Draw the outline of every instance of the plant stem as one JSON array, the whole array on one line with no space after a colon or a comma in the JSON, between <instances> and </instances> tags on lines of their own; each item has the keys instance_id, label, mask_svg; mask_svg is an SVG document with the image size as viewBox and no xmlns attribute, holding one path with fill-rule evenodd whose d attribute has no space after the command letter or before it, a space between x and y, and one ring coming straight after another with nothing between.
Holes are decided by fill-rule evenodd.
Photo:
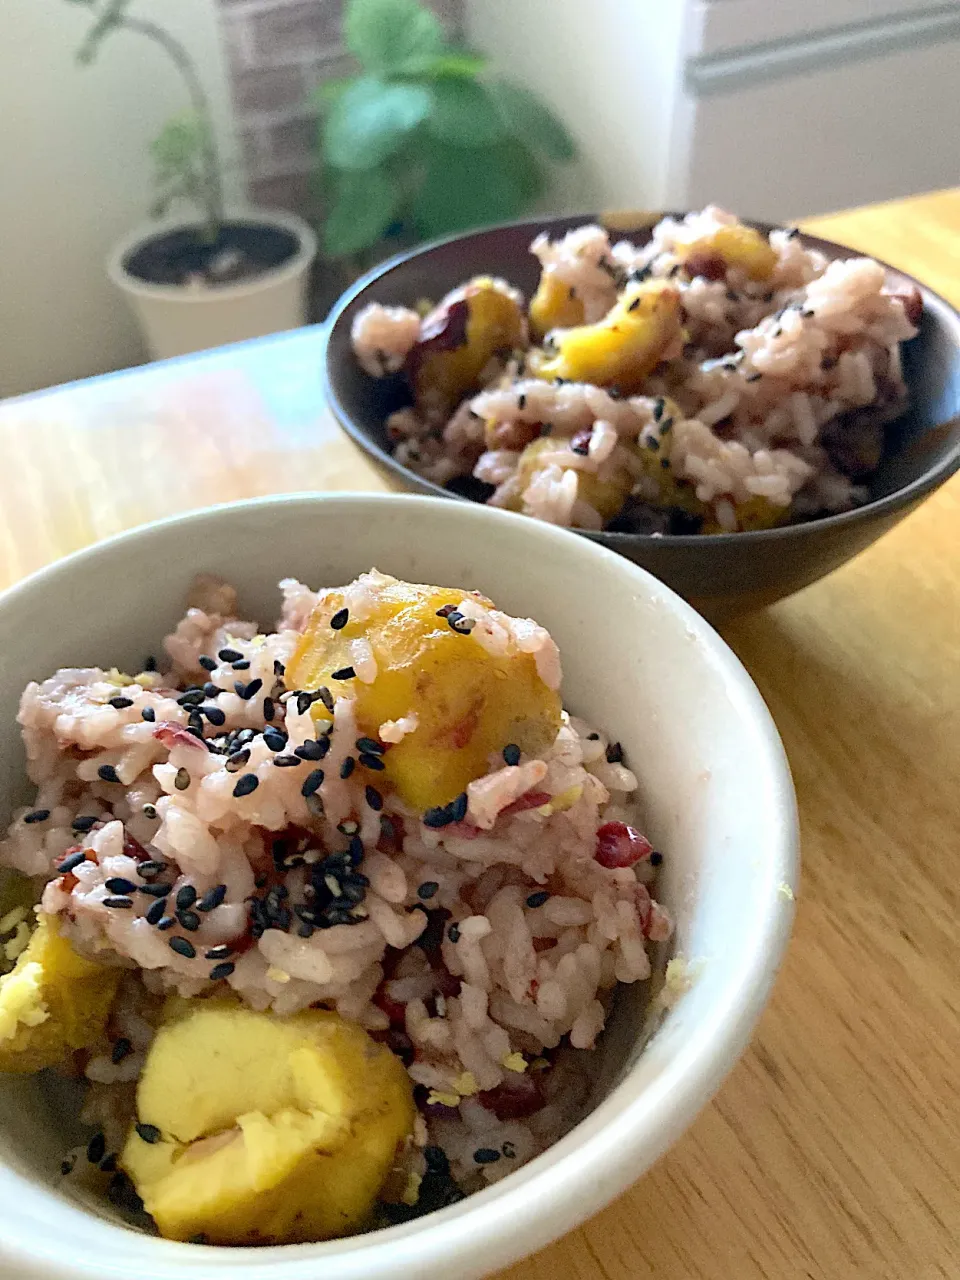
<instances>
[{"instance_id":1,"label":"plant stem","mask_svg":"<svg viewBox=\"0 0 960 1280\"><path fill-rule=\"evenodd\" d=\"M120 26L149 38L165 50L179 71L186 86L193 110L201 121L203 134L203 203L208 237L211 242L217 239L224 217L224 204L221 161L214 131L213 117L209 99L188 52L184 46L164 29L151 21L124 15L120 21Z\"/></svg>"}]
</instances>

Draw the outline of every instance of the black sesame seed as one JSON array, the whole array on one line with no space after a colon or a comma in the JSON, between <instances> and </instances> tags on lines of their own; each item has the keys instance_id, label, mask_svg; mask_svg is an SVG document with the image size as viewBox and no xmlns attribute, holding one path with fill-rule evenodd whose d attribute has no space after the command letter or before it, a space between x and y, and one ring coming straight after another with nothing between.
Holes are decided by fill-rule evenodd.
<instances>
[{"instance_id":1,"label":"black sesame seed","mask_svg":"<svg viewBox=\"0 0 960 1280\"><path fill-rule=\"evenodd\" d=\"M204 736L202 719L198 716L191 716L187 725L187 730L196 737L202 740Z\"/></svg>"},{"instance_id":2,"label":"black sesame seed","mask_svg":"<svg viewBox=\"0 0 960 1280\"><path fill-rule=\"evenodd\" d=\"M346 779L353 773L356 763L353 757L347 756L340 765L340 779Z\"/></svg>"},{"instance_id":3,"label":"black sesame seed","mask_svg":"<svg viewBox=\"0 0 960 1280\"><path fill-rule=\"evenodd\" d=\"M77 832L83 834L88 833L100 819L94 816L84 815L75 818L72 823L72 829Z\"/></svg>"},{"instance_id":4,"label":"black sesame seed","mask_svg":"<svg viewBox=\"0 0 960 1280\"><path fill-rule=\"evenodd\" d=\"M619 742L614 742L609 744L606 750L605 755L607 762L613 764L622 762L624 758L622 746Z\"/></svg>"},{"instance_id":5,"label":"black sesame seed","mask_svg":"<svg viewBox=\"0 0 960 1280\"><path fill-rule=\"evenodd\" d=\"M304 715L315 700L315 696L308 692L300 692L297 696L297 714Z\"/></svg>"},{"instance_id":6,"label":"black sesame seed","mask_svg":"<svg viewBox=\"0 0 960 1280\"><path fill-rule=\"evenodd\" d=\"M242 660L244 654L234 649L228 648L224 648L219 651L218 656L221 661L227 663L231 663Z\"/></svg>"},{"instance_id":7,"label":"black sesame seed","mask_svg":"<svg viewBox=\"0 0 960 1280\"><path fill-rule=\"evenodd\" d=\"M259 780L256 774L248 773L240 777L233 790L233 795L239 798L252 794L259 785Z\"/></svg>"},{"instance_id":8,"label":"black sesame seed","mask_svg":"<svg viewBox=\"0 0 960 1280\"><path fill-rule=\"evenodd\" d=\"M275 676L279 677L283 677L285 673L285 665L279 660L275 659L273 663L273 671Z\"/></svg>"},{"instance_id":9,"label":"black sesame seed","mask_svg":"<svg viewBox=\"0 0 960 1280\"><path fill-rule=\"evenodd\" d=\"M301 758L295 755L285 754L287 755L278 755L274 757L273 764L277 767L292 767L300 765L302 762Z\"/></svg>"},{"instance_id":10,"label":"black sesame seed","mask_svg":"<svg viewBox=\"0 0 960 1280\"><path fill-rule=\"evenodd\" d=\"M276 729L266 729L263 736L265 745L273 752L282 752L287 744L287 740L286 735Z\"/></svg>"},{"instance_id":11,"label":"black sesame seed","mask_svg":"<svg viewBox=\"0 0 960 1280\"><path fill-rule=\"evenodd\" d=\"M166 909L166 899L159 899L153 903L145 914L145 918L150 926L155 926L163 919Z\"/></svg>"},{"instance_id":12,"label":"black sesame seed","mask_svg":"<svg viewBox=\"0 0 960 1280\"><path fill-rule=\"evenodd\" d=\"M201 922L200 918L194 910L177 910L177 917L178 921L183 928L190 932L194 932L199 929Z\"/></svg>"},{"instance_id":13,"label":"black sesame seed","mask_svg":"<svg viewBox=\"0 0 960 1280\"><path fill-rule=\"evenodd\" d=\"M460 940L460 930L458 925L454 924L449 927L447 934L449 941L455 945Z\"/></svg>"},{"instance_id":14,"label":"black sesame seed","mask_svg":"<svg viewBox=\"0 0 960 1280\"><path fill-rule=\"evenodd\" d=\"M191 884L185 884L178 890L175 901L177 909L187 909L193 906L196 900L197 894L196 888Z\"/></svg>"},{"instance_id":15,"label":"black sesame seed","mask_svg":"<svg viewBox=\"0 0 960 1280\"><path fill-rule=\"evenodd\" d=\"M268 722L274 721L276 709L274 699L269 696L264 699L263 706L263 713L264 719Z\"/></svg>"},{"instance_id":16,"label":"black sesame seed","mask_svg":"<svg viewBox=\"0 0 960 1280\"><path fill-rule=\"evenodd\" d=\"M236 772L248 762L250 757L250 749L245 747L236 751L229 755L225 763L225 767L228 772Z\"/></svg>"},{"instance_id":17,"label":"black sesame seed","mask_svg":"<svg viewBox=\"0 0 960 1280\"><path fill-rule=\"evenodd\" d=\"M534 909L540 907L549 899L550 895L548 891L538 891L529 895L526 900L527 907Z\"/></svg>"},{"instance_id":18,"label":"black sesame seed","mask_svg":"<svg viewBox=\"0 0 960 1280\"><path fill-rule=\"evenodd\" d=\"M188 771L185 767L181 767L177 771L175 778L175 788L180 791L188 789L191 783L190 775Z\"/></svg>"},{"instance_id":19,"label":"black sesame seed","mask_svg":"<svg viewBox=\"0 0 960 1280\"><path fill-rule=\"evenodd\" d=\"M112 764L105 764L100 766L97 771L99 778L105 782L114 783L119 783L120 779L115 768Z\"/></svg>"},{"instance_id":20,"label":"black sesame seed","mask_svg":"<svg viewBox=\"0 0 960 1280\"><path fill-rule=\"evenodd\" d=\"M114 708L120 710L126 709L134 705L132 699L122 696L117 696L109 699L109 705Z\"/></svg>"},{"instance_id":21,"label":"black sesame seed","mask_svg":"<svg viewBox=\"0 0 960 1280\"><path fill-rule=\"evenodd\" d=\"M209 977L210 981L216 982L227 979L235 970L235 964L229 960L216 965L210 970Z\"/></svg>"},{"instance_id":22,"label":"black sesame seed","mask_svg":"<svg viewBox=\"0 0 960 1280\"><path fill-rule=\"evenodd\" d=\"M654 850L649 857L649 861L652 866L660 866L663 862L663 854Z\"/></svg>"},{"instance_id":23,"label":"black sesame seed","mask_svg":"<svg viewBox=\"0 0 960 1280\"><path fill-rule=\"evenodd\" d=\"M301 789L301 793L305 798L314 795L324 781L324 771L318 768L312 771L303 782Z\"/></svg>"},{"instance_id":24,"label":"black sesame seed","mask_svg":"<svg viewBox=\"0 0 960 1280\"><path fill-rule=\"evenodd\" d=\"M149 655L144 659L143 668L144 672L153 672L157 670L157 661L155 657L151 655Z\"/></svg>"},{"instance_id":25,"label":"black sesame seed","mask_svg":"<svg viewBox=\"0 0 960 1280\"><path fill-rule=\"evenodd\" d=\"M156 928L160 931L166 931L174 927L177 922L174 916L168 915L163 915L157 923Z\"/></svg>"},{"instance_id":26,"label":"black sesame seed","mask_svg":"<svg viewBox=\"0 0 960 1280\"><path fill-rule=\"evenodd\" d=\"M430 808L423 815L422 820L424 825L433 828L439 828L448 825L454 821L454 819L451 805Z\"/></svg>"},{"instance_id":27,"label":"black sesame seed","mask_svg":"<svg viewBox=\"0 0 960 1280\"><path fill-rule=\"evenodd\" d=\"M205 695L202 688L192 688L178 696L177 701L178 705L185 707L195 706L202 702Z\"/></svg>"},{"instance_id":28,"label":"black sesame seed","mask_svg":"<svg viewBox=\"0 0 960 1280\"><path fill-rule=\"evenodd\" d=\"M368 737L361 737L356 740L356 747L359 752L376 755L383 755L385 751L385 747L380 743Z\"/></svg>"},{"instance_id":29,"label":"black sesame seed","mask_svg":"<svg viewBox=\"0 0 960 1280\"><path fill-rule=\"evenodd\" d=\"M113 1044L111 1055L111 1062L117 1065L133 1052L132 1042L126 1037L119 1037Z\"/></svg>"},{"instance_id":30,"label":"black sesame seed","mask_svg":"<svg viewBox=\"0 0 960 1280\"><path fill-rule=\"evenodd\" d=\"M350 839L348 852L349 860L352 865L356 866L362 861L364 854L364 848L363 843L359 836L355 836Z\"/></svg>"},{"instance_id":31,"label":"black sesame seed","mask_svg":"<svg viewBox=\"0 0 960 1280\"><path fill-rule=\"evenodd\" d=\"M87 859L85 851L80 850L63 858L59 863L57 869L60 874L66 874L72 871Z\"/></svg>"},{"instance_id":32,"label":"black sesame seed","mask_svg":"<svg viewBox=\"0 0 960 1280\"><path fill-rule=\"evenodd\" d=\"M216 660L208 655L201 655L198 660L199 666L208 671L211 672L215 670L218 664Z\"/></svg>"},{"instance_id":33,"label":"black sesame seed","mask_svg":"<svg viewBox=\"0 0 960 1280\"><path fill-rule=\"evenodd\" d=\"M204 958L213 961L220 961L229 957L233 952L233 948L226 944L222 944L205 951Z\"/></svg>"},{"instance_id":34,"label":"black sesame seed","mask_svg":"<svg viewBox=\"0 0 960 1280\"><path fill-rule=\"evenodd\" d=\"M37 809L25 815L23 820L25 824L33 824L46 821L50 815L50 809Z\"/></svg>"},{"instance_id":35,"label":"black sesame seed","mask_svg":"<svg viewBox=\"0 0 960 1280\"><path fill-rule=\"evenodd\" d=\"M501 1144L501 1151L505 1158L512 1159L516 1157L516 1149L513 1143L509 1141L506 1141Z\"/></svg>"},{"instance_id":36,"label":"black sesame seed","mask_svg":"<svg viewBox=\"0 0 960 1280\"><path fill-rule=\"evenodd\" d=\"M167 882L160 883L144 884L138 887L140 893L159 899L164 898L172 891L173 885Z\"/></svg>"},{"instance_id":37,"label":"black sesame seed","mask_svg":"<svg viewBox=\"0 0 960 1280\"><path fill-rule=\"evenodd\" d=\"M262 679L256 678L245 685L238 681L234 683L234 688L238 696L243 700L251 700L262 688Z\"/></svg>"},{"instance_id":38,"label":"black sesame seed","mask_svg":"<svg viewBox=\"0 0 960 1280\"><path fill-rule=\"evenodd\" d=\"M349 618L349 609L345 607L337 611L332 617L330 621L331 628L335 630L341 630L347 625Z\"/></svg>"},{"instance_id":39,"label":"black sesame seed","mask_svg":"<svg viewBox=\"0 0 960 1280\"><path fill-rule=\"evenodd\" d=\"M97 1133L90 1140L87 1146L86 1153L87 1160L92 1164L98 1164L104 1157L106 1153L106 1140L103 1133Z\"/></svg>"},{"instance_id":40,"label":"black sesame seed","mask_svg":"<svg viewBox=\"0 0 960 1280\"><path fill-rule=\"evenodd\" d=\"M151 707L144 707L141 711L141 717L143 721L150 723L154 723L156 719L156 715L155 710Z\"/></svg>"},{"instance_id":41,"label":"black sesame seed","mask_svg":"<svg viewBox=\"0 0 960 1280\"><path fill-rule=\"evenodd\" d=\"M224 691L217 685L211 682L206 682L202 687L203 692L207 697L214 698Z\"/></svg>"},{"instance_id":42,"label":"black sesame seed","mask_svg":"<svg viewBox=\"0 0 960 1280\"><path fill-rule=\"evenodd\" d=\"M123 877L113 877L105 881L105 887L110 894L126 895L135 892L138 886L134 883Z\"/></svg>"},{"instance_id":43,"label":"black sesame seed","mask_svg":"<svg viewBox=\"0 0 960 1280\"><path fill-rule=\"evenodd\" d=\"M383 805L383 799L381 793L373 786L367 785L365 788L365 799L369 808L375 812L381 812Z\"/></svg>"},{"instance_id":44,"label":"black sesame seed","mask_svg":"<svg viewBox=\"0 0 960 1280\"><path fill-rule=\"evenodd\" d=\"M334 710L334 701L331 692L326 686L322 686L317 692L316 696L328 711L332 714Z\"/></svg>"},{"instance_id":45,"label":"black sesame seed","mask_svg":"<svg viewBox=\"0 0 960 1280\"><path fill-rule=\"evenodd\" d=\"M355 678L355 669L351 666L346 666L331 673L331 678L340 681L344 681Z\"/></svg>"},{"instance_id":46,"label":"black sesame seed","mask_svg":"<svg viewBox=\"0 0 960 1280\"><path fill-rule=\"evenodd\" d=\"M502 755L506 764L510 766L516 766L520 763L521 751L518 745L514 744L508 744L503 750Z\"/></svg>"},{"instance_id":47,"label":"black sesame seed","mask_svg":"<svg viewBox=\"0 0 960 1280\"><path fill-rule=\"evenodd\" d=\"M371 771L378 772L384 771L386 767L385 763L379 756L368 753L364 753L359 756L359 763L364 767Z\"/></svg>"},{"instance_id":48,"label":"black sesame seed","mask_svg":"<svg viewBox=\"0 0 960 1280\"><path fill-rule=\"evenodd\" d=\"M492 1164L500 1160L502 1154L499 1150L492 1148L479 1148L473 1152L473 1158L475 1162L480 1165Z\"/></svg>"},{"instance_id":49,"label":"black sesame seed","mask_svg":"<svg viewBox=\"0 0 960 1280\"><path fill-rule=\"evenodd\" d=\"M204 715L211 724L219 727L225 725L226 717L224 711L218 707L209 705L202 705L199 709L201 714Z\"/></svg>"},{"instance_id":50,"label":"black sesame seed","mask_svg":"<svg viewBox=\"0 0 960 1280\"><path fill-rule=\"evenodd\" d=\"M251 664L249 659L242 659L231 664L232 670L237 671L249 670Z\"/></svg>"},{"instance_id":51,"label":"black sesame seed","mask_svg":"<svg viewBox=\"0 0 960 1280\"><path fill-rule=\"evenodd\" d=\"M70 1158L62 1161L60 1167L61 1175L66 1176L72 1172L74 1167L74 1158Z\"/></svg>"},{"instance_id":52,"label":"black sesame seed","mask_svg":"<svg viewBox=\"0 0 960 1280\"><path fill-rule=\"evenodd\" d=\"M665 399L661 397L656 399L653 411L653 420L659 422L663 415L665 408Z\"/></svg>"},{"instance_id":53,"label":"black sesame seed","mask_svg":"<svg viewBox=\"0 0 960 1280\"><path fill-rule=\"evenodd\" d=\"M169 948L186 959L192 959L196 957L196 950L192 943L187 939L179 936L174 936L169 941Z\"/></svg>"},{"instance_id":54,"label":"black sesame seed","mask_svg":"<svg viewBox=\"0 0 960 1280\"><path fill-rule=\"evenodd\" d=\"M154 1125L138 1122L135 1126L136 1133L145 1142L152 1145L158 1142L161 1137L161 1131Z\"/></svg>"},{"instance_id":55,"label":"black sesame seed","mask_svg":"<svg viewBox=\"0 0 960 1280\"><path fill-rule=\"evenodd\" d=\"M116 896L114 897L107 897L103 899L103 905L108 908L115 909L129 909L133 907L133 902L131 898L123 896Z\"/></svg>"},{"instance_id":56,"label":"black sesame seed","mask_svg":"<svg viewBox=\"0 0 960 1280\"><path fill-rule=\"evenodd\" d=\"M312 937L315 931L315 926L305 921L299 924L297 930L297 936L301 938L308 939Z\"/></svg>"},{"instance_id":57,"label":"black sesame seed","mask_svg":"<svg viewBox=\"0 0 960 1280\"><path fill-rule=\"evenodd\" d=\"M668 470L670 466L670 462L668 458L664 457L665 458L661 458L660 463L661 469Z\"/></svg>"},{"instance_id":58,"label":"black sesame seed","mask_svg":"<svg viewBox=\"0 0 960 1280\"><path fill-rule=\"evenodd\" d=\"M106 1173L114 1173L117 1168L118 1157L116 1153L110 1153L100 1162L99 1167L100 1171Z\"/></svg>"},{"instance_id":59,"label":"black sesame seed","mask_svg":"<svg viewBox=\"0 0 960 1280\"><path fill-rule=\"evenodd\" d=\"M461 822L466 816L468 805L468 797L466 792L462 792L450 805L451 814L454 822Z\"/></svg>"},{"instance_id":60,"label":"black sesame seed","mask_svg":"<svg viewBox=\"0 0 960 1280\"><path fill-rule=\"evenodd\" d=\"M213 910L220 906L225 899L227 892L227 886L224 884L218 884L207 892L203 896L197 904L198 910L205 913Z\"/></svg>"},{"instance_id":61,"label":"black sesame seed","mask_svg":"<svg viewBox=\"0 0 960 1280\"><path fill-rule=\"evenodd\" d=\"M420 884L417 890L418 897L422 900L428 900L434 897L439 889L439 884L433 880Z\"/></svg>"},{"instance_id":62,"label":"black sesame seed","mask_svg":"<svg viewBox=\"0 0 960 1280\"><path fill-rule=\"evenodd\" d=\"M308 740L294 749L294 754L304 760L315 761L323 759L329 749L329 739Z\"/></svg>"},{"instance_id":63,"label":"black sesame seed","mask_svg":"<svg viewBox=\"0 0 960 1280\"><path fill-rule=\"evenodd\" d=\"M160 860L150 859L140 863L137 868L137 873L140 877L145 878L152 874L158 874L166 869L167 863Z\"/></svg>"}]
</instances>

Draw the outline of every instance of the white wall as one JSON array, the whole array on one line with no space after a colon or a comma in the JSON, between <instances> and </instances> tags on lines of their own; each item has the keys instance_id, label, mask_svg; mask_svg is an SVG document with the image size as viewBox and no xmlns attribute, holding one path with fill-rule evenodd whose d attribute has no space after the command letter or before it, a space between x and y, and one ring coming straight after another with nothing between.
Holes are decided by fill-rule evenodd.
<instances>
[{"instance_id":1,"label":"white wall","mask_svg":"<svg viewBox=\"0 0 960 1280\"><path fill-rule=\"evenodd\" d=\"M681 31L684 7L680 0L465 0L466 38L492 57L496 68L539 94L559 114L581 146L581 166L558 172L554 204L557 209L575 211L659 208L666 181L671 120L680 59Z\"/></svg>"},{"instance_id":2,"label":"white wall","mask_svg":"<svg viewBox=\"0 0 960 1280\"><path fill-rule=\"evenodd\" d=\"M2 0L0 7L0 396L13 394L139 362L144 358L132 318L104 276L103 260L113 240L145 219L152 192L147 145L168 116L186 105L177 75L159 50L141 37L119 31L110 37L93 68L76 67L72 56L90 20L84 7L59 0ZM217 34L214 0L139 0L131 12L157 19L186 43L198 62L214 104L221 138L229 138L228 90Z\"/></svg>"}]
</instances>

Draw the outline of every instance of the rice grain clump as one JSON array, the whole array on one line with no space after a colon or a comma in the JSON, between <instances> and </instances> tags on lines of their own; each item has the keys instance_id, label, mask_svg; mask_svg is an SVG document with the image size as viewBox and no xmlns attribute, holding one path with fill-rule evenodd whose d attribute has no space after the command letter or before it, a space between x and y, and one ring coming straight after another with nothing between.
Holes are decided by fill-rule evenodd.
<instances>
[{"instance_id":1,"label":"rice grain clump","mask_svg":"<svg viewBox=\"0 0 960 1280\"><path fill-rule=\"evenodd\" d=\"M787 229L762 234L712 205L683 219L663 218L645 244L613 243L601 226L580 226L556 242L539 234L530 247L542 266L539 286L524 314L520 300L513 344L492 344L484 317L470 299L475 280L446 297L431 315L446 314L455 298L461 322L444 327L442 349L429 316L416 329L416 312L370 304L353 321L353 346L363 367L374 377L404 369L414 403L390 415L386 426L398 460L436 483L479 481L485 501L565 526L647 533L729 532L762 528L851 508L866 500L865 481L881 462L885 425L906 410L908 392L901 372L901 344L915 336L923 312L919 292L899 293L888 286L883 266L868 258L829 261Z\"/></svg>"},{"instance_id":2,"label":"rice grain clump","mask_svg":"<svg viewBox=\"0 0 960 1280\"><path fill-rule=\"evenodd\" d=\"M560 707L560 656L548 632L532 620L507 616L476 592L405 584L372 571L345 587L316 593L297 581L282 582L283 613L274 631L238 617L236 594L219 582L202 583L179 627L163 641L169 669L128 675L111 668L64 669L23 691L19 716L35 797L17 813L0 848L0 863L41 885L38 911L77 953L123 974L110 1018L84 1041L90 1090L83 1115L105 1137L97 1161L68 1159L71 1168L116 1176L116 1154L132 1121L136 1085L172 999L196 1002L225 994L254 1010L284 1016L322 1007L358 1025L402 1059L420 1115L402 1159L404 1194L383 1188L388 1217L435 1207L439 1184L449 1199L496 1180L541 1150L578 1120L589 1085L585 1054L601 1035L614 989L649 977L648 944L668 939L672 921L650 893L655 869L633 800L637 780L617 743ZM28 908L0 920L11 962L26 943ZM630 405L611 401L610 430L618 432Z\"/></svg>"}]
</instances>

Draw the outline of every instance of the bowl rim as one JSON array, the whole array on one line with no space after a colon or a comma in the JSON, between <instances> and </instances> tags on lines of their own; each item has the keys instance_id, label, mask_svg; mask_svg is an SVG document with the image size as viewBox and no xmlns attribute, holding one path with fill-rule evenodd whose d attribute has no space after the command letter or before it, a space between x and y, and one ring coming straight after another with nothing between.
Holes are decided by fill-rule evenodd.
<instances>
[{"instance_id":1,"label":"bowl rim","mask_svg":"<svg viewBox=\"0 0 960 1280\"><path fill-rule=\"evenodd\" d=\"M538 522L535 539L564 542L585 571L603 563L676 617L678 625L700 643L702 658L718 671L733 707L756 732L759 782L770 787L771 803L766 863L756 872L764 887L749 951L724 983L718 1003L690 1039L676 1050L653 1085L639 1086L634 1079L636 1067L571 1132L514 1174L457 1204L405 1224L338 1241L251 1249L192 1245L143 1236L68 1204L58 1233L0 1236L0 1256L13 1280L93 1280L135 1262L148 1280L202 1280L229 1272L230 1280L260 1280L269 1266L286 1280L314 1280L321 1265L332 1280L410 1280L447 1271L464 1278L479 1276L537 1250L587 1218L621 1193L683 1133L735 1065L766 1003L790 937L799 871L799 829L795 794L784 748L769 710L743 664L707 622L669 588L645 570L600 545L577 538L571 531ZM0 594L0 620L37 594L57 590L77 567L118 550L130 552L176 525L202 534L204 526L235 514L301 507L305 519L320 505L356 512L365 507L431 509L460 527L512 523L518 536L530 540L528 517L474 503L464 507L423 495L304 492L220 504L141 525L89 546L42 568ZM60 1236L69 1241L71 1212L111 1240L111 1249L96 1259L64 1254ZM14 1206L25 1227L31 1219L19 1174L0 1163L0 1202Z\"/></svg>"},{"instance_id":2,"label":"bowl rim","mask_svg":"<svg viewBox=\"0 0 960 1280\"><path fill-rule=\"evenodd\" d=\"M377 281L408 262L444 246L509 229L529 227L550 233L557 223L605 223L605 218L632 216L620 214L553 214L508 220L437 238L396 254L367 271L344 292L330 310L324 327L321 375L323 392L338 423L362 449L393 473L420 492L477 506L486 504L454 492L412 471L371 438L343 405L337 393L331 371L331 345L336 327L344 325L346 311ZM822 531L855 526L899 511L914 504L949 480L960 468L960 438L943 458L907 485L853 509L767 529L709 534L654 534L574 529L574 533L615 549L623 546L690 547L702 545L708 536L710 546L745 545L816 536ZM952 328L960 346L960 310L916 277L880 258L872 258L888 272L892 272L919 288L926 307L932 308L948 328ZM838 249L851 256L871 256L851 247L795 228L804 246ZM668 210L657 213L643 211L634 216L646 227L665 217L683 218L686 213ZM741 222L765 233L790 226L746 218ZM951 419L928 430L938 430L957 419ZM628 238L632 231L623 230L622 234Z\"/></svg>"}]
</instances>

